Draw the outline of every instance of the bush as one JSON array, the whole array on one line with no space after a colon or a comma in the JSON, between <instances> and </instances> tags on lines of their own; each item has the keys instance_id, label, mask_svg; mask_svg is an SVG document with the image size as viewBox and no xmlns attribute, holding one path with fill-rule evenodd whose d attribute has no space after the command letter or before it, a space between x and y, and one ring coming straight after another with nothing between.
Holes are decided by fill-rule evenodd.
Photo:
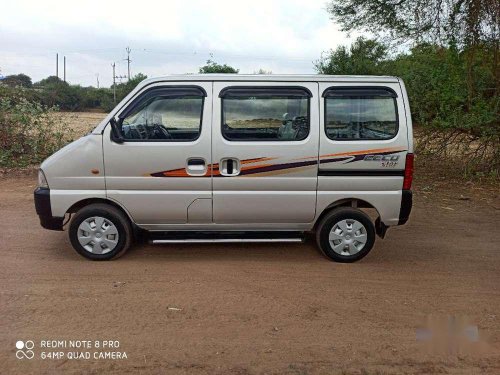
<instances>
[{"instance_id":1,"label":"bush","mask_svg":"<svg viewBox=\"0 0 500 375\"><path fill-rule=\"evenodd\" d=\"M388 56L388 48L384 45L374 40L366 39L362 37L358 37L354 43L349 48L345 46L340 46L334 50L330 50L327 54L322 56L314 65L316 70L319 74L344 75L384 75L384 63Z\"/></svg>"},{"instance_id":2,"label":"bush","mask_svg":"<svg viewBox=\"0 0 500 375\"><path fill-rule=\"evenodd\" d=\"M325 74L377 74L398 76L404 80L408 92L413 121L416 126L420 128L417 151L421 155L440 162L446 159L453 162L454 168L465 174L478 172L497 175L500 168L500 126L498 112L500 105L500 98L496 93L496 73L493 68L494 51L486 44L476 46L474 51L425 43L417 45L405 54L390 56L381 42L358 38L350 48L342 46L322 57L315 65L317 72Z\"/></svg>"},{"instance_id":3,"label":"bush","mask_svg":"<svg viewBox=\"0 0 500 375\"><path fill-rule=\"evenodd\" d=\"M2 81L3 84L13 87L23 87L28 88L32 87L32 81L30 77L26 75L21 73L22 74L12 75L6 76Z\"/></svg>"},{"instance_id":4,"label":"bush","mask_svg":"<svg viewBox=\"0 0 500 375\"><path fill-rule=\"evenodd\" d=\"M64 110L77 111L83 109L82 104L82 90L81 86L71 85L55 76L51 76L36 83L34 86L39 93L41 103L49 107L56 106Z\"/></svg>"},{"instance_id":5,"label":"bush","mask_svg":"<svg viewBox=\"0 0 500 375\"><path fill-rule=\"evenodd\" d=\"M226 64L219 64L215 61L208 59L206 65L205 65L199 68L199 73L205 74L214 73L226 73L237 74L239 71L239 69L234 68Z\"/></svg>"},{"instance_id":6,"label":"bush","mask_svg":"<svg viewBox=\"0 0 500 375\"><path fill-rule=\"evenodd\" d=\"M23 167L39 163L47 157L72 140L72 133L68 125L58 113L58 107L49 107L29 100L18 93L10 97L1 96L0 101L0 167Z\"/></svg>"},{"instance_id":7,"label":"bush","mask_svg":"<svg viewBox=\"0 0 500 375\"><path fill-rule=\"evenodd\" d=\"M468 50L460 51L456 49L427 44L414 47L409 54L401 55L387 63L387 71L402 78L405 82L409 96L413 120L417 125L421 125L424 131L418 143L420 153L442 160L444 158L457 161L456 167L465 173L482 172L497 175L500 168L500 126L498 114L500 99L494 92L495 73L488 68L489 64L485 63L491 52L486 49L479 48L472 65L473 70L468 72L467 68ZM473 88L468 83L468 74L474 75Z\"/></svg>"}]
</instances>

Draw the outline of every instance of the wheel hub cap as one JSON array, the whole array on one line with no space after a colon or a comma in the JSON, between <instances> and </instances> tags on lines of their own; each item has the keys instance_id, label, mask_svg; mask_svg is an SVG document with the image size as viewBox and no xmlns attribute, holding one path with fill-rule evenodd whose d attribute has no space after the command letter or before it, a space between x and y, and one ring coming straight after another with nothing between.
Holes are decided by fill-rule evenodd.
<instances>
[{"instance_id":1,"label":"wheel hub cap","mask_svg":"<svg viewBox=\"0 0 500 375\"><path fill-rule=\"evenodd\" d=\"M79 224L77 236L80 244L86 251L95 254L105 254L113 250L118 245L119 236L117 228L109 219L97 216L94 216L86 219Z\"/></svg>"},{"instance_id":2,"label":"wheel hub cap","mask_svg":"<svg viewBox=\"0 0 500 375\"><path fill-rule=\"evenodd\" d=\"M367 231L363 224L356 220L352 219L346 219L338 222L334 225L329 234L329 242L331 247L337 254L345 256L350 256L355 254L362 250L366 244L367 240Z\"/></svg>"}]
</instances>

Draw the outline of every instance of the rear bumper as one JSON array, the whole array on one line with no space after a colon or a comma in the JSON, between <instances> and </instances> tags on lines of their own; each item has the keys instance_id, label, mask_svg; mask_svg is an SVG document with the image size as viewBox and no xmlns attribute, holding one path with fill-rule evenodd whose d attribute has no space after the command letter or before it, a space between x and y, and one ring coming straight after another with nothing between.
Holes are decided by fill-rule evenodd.
<instances>
[{"instance_id":1,"label":"rear bumper","mask_svg":"<svg viewBox=\"0 0 500 375\"><path fill-rule=\"evenodd\" d=\"M52 215L50 199L50 189L46 188L38 187L34 192L34 199L36 212L39 217L41 226L46 229L52 230L56 230L63 231L63 223L64 217L53 217Z\"/></svg>"},{"instance_id":2,"label":"rear bumper","mask_svg":"<svg viewBox=\"0 0 500 375\"><path fill-rule=\"evenodd\" d=\"M406 223L408 221L412 208L412 191L410 190L403 190L402 193L401 205L400 209L398 225L402 225Z\"/></svg>"}]
</instances>

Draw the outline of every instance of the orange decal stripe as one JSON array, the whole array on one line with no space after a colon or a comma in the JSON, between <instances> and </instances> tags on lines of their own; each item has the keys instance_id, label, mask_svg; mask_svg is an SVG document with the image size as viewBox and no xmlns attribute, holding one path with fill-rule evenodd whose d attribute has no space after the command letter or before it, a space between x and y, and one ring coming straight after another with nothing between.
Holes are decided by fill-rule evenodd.
<instances>
[{"instance_id":1,"label":"orange decal stripe","mask_svg":"<svg viewBox=\"0 0 500 375\"><path fill-rule=\"evenodd\" d=\"M249 159L245 160L241 160L240 162L242 165L247 164L251 164L257 162L261 162L268 161L276 159L276 158L263 157L261 158Z\"/></svg>"},{"instance_id":2,"label":"orange decal stripe","mask_svg":"<svg viewBox=\"0 0 500 375\"><path fill-rule=\"evenodd\" d=\"M163 175L167 177L192 177L184 170L186 169L182 169L178 170L175 170L163 172Z\"/></svg>"}]
</instances>

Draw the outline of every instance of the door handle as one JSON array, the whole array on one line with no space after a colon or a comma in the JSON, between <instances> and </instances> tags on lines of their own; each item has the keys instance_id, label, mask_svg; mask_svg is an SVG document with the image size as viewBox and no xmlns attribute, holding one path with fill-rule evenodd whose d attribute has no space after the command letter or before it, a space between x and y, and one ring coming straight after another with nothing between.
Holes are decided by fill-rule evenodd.
<instances>
[{"instance_id":1,"label":"door handle","mask_svg":"<svg viewBox=\"0 0 500 375\"><path fill-rule=\"evenodd\" d=\"M241 170L241 164L239 160L235 158L223 158L220 162L220 174L224 176L238 176Z\"/></svg>"},{"instance_id":2,"label":"door handle","mask_svg":"<svg viewBox=\"0 0 500 375\"><path fill-rule=\"evenodd\" d=\"M189 175L198 176L202 176L206 174L207 168L206 161L203 159L194 157L192 158L187 159L186 171Z\"/></svg>"}]
</instances>

